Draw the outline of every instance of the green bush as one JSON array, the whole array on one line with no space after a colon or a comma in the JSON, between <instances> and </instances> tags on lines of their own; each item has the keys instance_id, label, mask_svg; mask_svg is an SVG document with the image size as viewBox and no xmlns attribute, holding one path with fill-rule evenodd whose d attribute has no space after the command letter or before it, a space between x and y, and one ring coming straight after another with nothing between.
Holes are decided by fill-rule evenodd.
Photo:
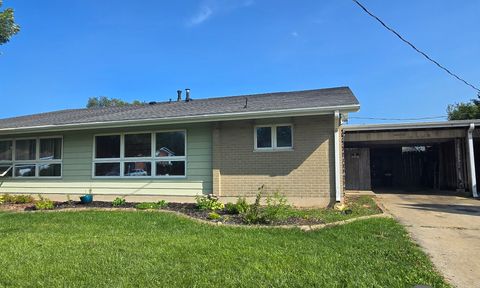
<instances>
[{"instance_id":1,"label":"green bush","mask_svg":"<svg viewBox=\"0 0 480 288\"><path fill-rule=\"evenodd\" d=\"M220 214L219 216L219 214L215 212L212 212L208 214L207 219L212 220L217 220L222 218Z\"/></svg>"},{"instance_id":2,"label":"green bush","mask_svg":"<svg viewBox=\"0 0 480 288\"><path fill-rule=\"evenodd\" d=\"M263 195L264 189L264 185L258 188L258 192L255 201L252 205L248 205L246 210L243 214L242 218L245 224L270 224L280 219L284 216L286 216L290 208L285 197L281 196L279 193L275 193L273 196L267 196L266 201L267 205L263 207L261 205L261 200Z\"/></svg>"},{"instance_id":3,"label":"green bush","mask_svg":"<svg viewBox=\"0 0 480 288\"><path fill-rule=\"evenodd\" d=\"M34 198L30 195L19 195L5 194L4 193L3 198L4 203L17 204L21 204L32 203L34 202Z\"/></svg>"},{"instance_id":4,"label":"green bush","mask_svg":"<svg viewBox=\"0 0 480 288\"><path fill-rule=\"evenodd\" d=\"M4 197L3 195L0 195L0 205L4 203L5 202Z\"/></svg>"},{"instance_id":5,"label":"green bush","mask_svg":"<svg viewBox=\"0 0 480 288\"><path fill-rule=\"evenodd\" d=\"M204 210L213 211L220 210L224 209L224 204L220 202L219 203L218 197L217 197L213 195L209 195L207 196L198 196L196 197L197 207L199 210Z\"/></svg>"},{"instance_id":6,"label":"green bush","mask_svg":"<svg viewBox=\"0 0 480 288\"><path fill-rule=\"evenodd\" d=\"M47 198L40 197L40 200L35 202L35 209L38 210L50 210L54 209L54 202L51 200Z\"/></svg>"},{"instance_id":7,"label":"green bush","mask_svg":"<svg viewBox=\"0 0 480 288\"><path fill-rule=\"evenodd\" d=\"M239 197L237 200L237 202L235 204L230 202L225 205L225 211L229 214L235 215L238 214L244 214L247 210L249 206L247 202L245 197Z\"/></svg>"},{"instance_id":8,"label":"green bush","mask_svg":"<svg viewBox=\"0 0 480 288\"><path fill-rule=\"evenodd\" d=\"M160 209L162 208L166 208L168 206L168 202L165 201L165 200L161 200L156 203Z\"/></svg>"},{"instance_id":9,"label":"green bush","mask_svg":"<svg viewBox=\"0 0 480 288\"><path fill-rule=\"evenodd\" d=\"M126 202L125 198L118 197L116 198L112 201L112 206L114 207L118 207L123 206L127 203Z\"/></svg>"}]
</instances>

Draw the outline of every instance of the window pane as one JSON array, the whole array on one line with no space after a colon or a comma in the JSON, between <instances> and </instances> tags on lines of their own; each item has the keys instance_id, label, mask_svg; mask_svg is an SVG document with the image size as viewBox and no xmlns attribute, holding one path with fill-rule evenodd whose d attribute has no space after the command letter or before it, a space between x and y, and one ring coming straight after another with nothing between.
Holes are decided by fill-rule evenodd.
<instances>
[{"instance_id":1,"label":"window pane","mask_svg":"<svg viewBox=\"0 0 480 288\"><path fill-rule=\"evenodd\" d=\"M40 164L39 167L39 176L50 177L60 177L61 175L61 164Z\"/></svg>"},{"instance_id":2,"label":"window pane","mask_svg":"<svg viewBox=\"0 0 480 288\"><path fill-rule=\"evenodd\" d=\"M110 135L108 136L96 136L96 153L95 157L98 158L120 158L120 135Z\"/></svg>"},{"instance_id":3,"label":"window pane","mask_svg":"<svg viewBox=\"0 0 480 288\"><path fill-rule=\"evenodd\" d=\"M60 138L53 138L49 139L40 139L40 160L44 160L61 159L62 151L62 139Z\"/></svg>"},{"instance_id":4,"label":"window pane","mask_svg":"<svg viewBox=\"0 0 480 288\"><path fill-rule=\"evenodd\" d=\"M120 163L96 163L95 166L95 176L120 176Z\"/></svg>"},{"instance_id":5,"label":"window pane","mask_svg":"<svg viewBox=\"0 0 480 288\"><path fill-rule=\"evenodd\" d=\"M151 157L151 134L126 134L125 137L125 157Z\"/></svg>"},{"instance_id":6,"label":"window pane","mask_svg":"<svg viewBox=\"0 0 480 288\"><path fill-rule=\"evenodd\" d=\"M162 132L156 134L156 152L155 157L185 156L185 132L181 131L175 131L173 132Z\"/></svg>"},{"instance_id":7,"label":"window pane","mask_svg":"<svg viewBox=\"0 0 480 288\"><path fill-rule=\"evenodd\" d=\"M291 126L277 126L276 131L277 143L277 147L292 147L292 131Z\"/></svg>"},{"instance_id":8,"label":"window pane","mask_svg":"<svg viewBox=\"0 0 480 288\"><path fill-rule=\"evenodd\" d=\"M0 166L0 177L12 177L13 169L14 168L10 165L6 165L4 166Z\"/></svg>"},{"instance_id":9,"label":"window pane","mask_svg":"<svg viewBox=\"0 0 480 288\"><path fill-rule=\"evenodd\" d=\"M271 148L272 146L271 127L258 127L257 129L256 127L257 143L257 148Z\"/></svg>"},{"instance_id":10,"label":"window pane","mask_svg":"<svg viewBox=\"0 0 480 288\"><path fill-rule=\"evenodd\" d=\"M11 161L12 159L12 141L0 141L0 161ZM1 171L0 173L1 175Z\"/></svg>"},{"instance_id":11,"label":"window pane","mask_svg":"<svg viewBox=\"0 0 480 288\"><path fill-rule=\"evenodd\" d=\"M127 176L151 176L151 163L149 162L127 162L125 163L124 164L124 175Z\"/></svg>"},{"instance_id":12,"label":"window pane","mask_svg":"<svg viewBox=\"0 0 480 288\"><path fill-rule=\"evenodd\" d=\"M16 160L35 160L36 156L36 140L34 139L31 139L27 140L16 140L15 157Z\"/></svg>"},{"instance_id":13,"label":"window pane","mask_svg":"<svg viewBox=\"0 0 480 288\"><path fill-rule=\"evenodd\" d=\"M15 177L35 177L36 170L36 166L32 164L27 164L23 165L19 165L15 166L14 173L15 171Z\"/></svg>"},{"instance_id":14,"label":"window pane","mask_svg":"<svg viewBox=\"0 0 480 288\"><path fill-rule=\"evenodd\" d=\"M185 162L183 161L158 161L160 162L156 162L156 175L159 176L184 176L185 174Z\"/></svg>"}]
</instances>

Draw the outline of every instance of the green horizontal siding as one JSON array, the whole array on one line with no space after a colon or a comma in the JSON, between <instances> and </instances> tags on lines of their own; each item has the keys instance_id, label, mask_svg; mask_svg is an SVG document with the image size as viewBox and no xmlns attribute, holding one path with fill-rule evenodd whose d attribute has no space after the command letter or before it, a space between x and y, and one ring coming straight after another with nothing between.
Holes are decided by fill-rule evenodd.
<instances>
[{"instance_id":1,"label":"green horizontal siding","mask_svg":"<svg viewBox=\"0 0 480 288\"><path fill-rule=\"evenodd\" d=\"M0 189L0 193L46 193L69 194L80 194L87 193L91 190L93 194L113 194L124 195L128 194L141 195L188 195L207 194L212 192L212 141L210 124L191 124L185 125L128 128L124 129L103 129L42 134L16 135L15 138L28 137L47 136L51 135L62 136L64 140L63 163L63 179L6 179ZM92 170L93 140L95 134L123 132L175 130L173 129L187 129L187 178L167 178L161 179L157 178L139 179L92 179ZM5 136L1 138L14 138Z\"/></svg>"}]
</instances>

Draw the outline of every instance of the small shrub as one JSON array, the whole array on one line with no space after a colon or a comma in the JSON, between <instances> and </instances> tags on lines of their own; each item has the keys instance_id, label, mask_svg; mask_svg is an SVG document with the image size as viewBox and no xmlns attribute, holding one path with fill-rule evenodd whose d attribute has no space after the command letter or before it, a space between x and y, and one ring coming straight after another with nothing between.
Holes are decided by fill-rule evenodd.
<instances>
[{"instance_id":1,"label":"small shrub","mask_svg":"<svg viewBox=\"0 0 480 288\"><path fill-rule=\"evenodd\" d=\"M0 195L0 205L4 203L4 196Z\"/></svg>"},{"instance_id":2,"label":"small shrub","mask_svg":"<svg viewBox=\"0 0 480 288\"><path fill-rule=\"evenodd\" d=\"M168 206L168 202L165 201L165 200L161 200L156 203L157 204L159 209L166 208Z\"/></svg>"},{"instance_id":3,"label":"small shrub","mask_svg":"<svg viewBox=\"0 0 480 288\"><path fill-rule=\"evenodd\" d=\"M208 214L207 219L212 220L217 220L221 219L221 217L218 213L214 212L212 212Z\"/></svg>"},{"instance_id":4,"label":"small shrub","mask_svg":"<svg viewBox=\"0 0 480 288\"><path fill-rule=\"evenodd\" d=\"M112 201L112 206L114 207L118 207L123 206L127 203L126 202L125 198L118 197L116 198Z\"/></svg>"},{"instance_id":5,"label":"small shrub","mask_svg":"<svg viewBox=\"0 0 480 288\"><path fill-rule=\"evenodd\" d=\"M247 202L245 197L239 197L236 203L235 204L230 202L225 205L225 211L229 214L235 215L238 214L244 214L247 210L249 206Z\"/></svg>"},{"instance_id":6,"label":"small shrub","mask_svg":"<svg viewBox=\"0 0 480 288\"><path fill-rule=\"evenodd\" d=\"M218 197L217 197L213 195L209 195L207 196L198 196L196 197L197 207L199 210L204 210L213 211L220 210L224 209L224 204L220 202L219 203Z\"/></svg>"},{"instance_id":7,"label":"small shrub","mask_svg":"<svg viewBox=\"0 0 480 288\"><path fill-rule=\"evenodd\" d=\"M265 223L265 222L262 215L261 214L261 206L260 208L261 200L264 188L264 184L263 186L259 187L257 195L255 201L252 205L249 205L246 211L243 215L243 222L247 224L256 224Z\"/></svg>"},{"instance_id":8,"label":"small shrub","mask_svg":"<svg viewBox=\"0 0 480 288\"><path fill-rule=\"evenodd\" d=\"M54 209L54 202L51 200L47 198L45 198L40 195L38 195L40 199L39 201L36 201L34 205L36 210L50 210Z\"/></svg>"},{"instance_id":9,"label":"small shrub","mask_svg":"<svg viewBox=\"0 0 480 288\"><path fill-rule=\"evenodd\" d=\"M34 202L34 198L30 195L17 195L5 194L3 195L4 203L19 204L33 203Z\"/></svg>"},{"instance_id":10,"label":"small shrub","mask_svg":"<svg viewBox=\"0 0 480 288\"><path fill-rule=\"evenodd\" d=\"M289 211L290 207L287 203L287 199L283 196L277 192L272 196L268 196L266 200L267 204L267 205L263 210L263 218L266 223L271 223L275 221L280 219L283 216Z\"/></svg>"},{"instance_id":11,"label":"small shrub","mask_svg":"<svg viewBox=\"0 0 480 288\"><path fill-rule=\"evenodd\" d=\"M150 202L142 202L144 203L139 203L135 205L135 208L141 210L155 209L159 209L160 208L158 203Z\"/></svg>"}]
</instances>

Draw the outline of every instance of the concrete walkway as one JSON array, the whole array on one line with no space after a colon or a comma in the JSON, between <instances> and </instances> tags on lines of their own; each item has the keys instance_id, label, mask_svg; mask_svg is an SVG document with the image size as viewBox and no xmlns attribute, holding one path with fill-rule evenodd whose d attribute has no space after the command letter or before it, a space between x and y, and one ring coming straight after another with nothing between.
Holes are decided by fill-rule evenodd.
<instances>
[{"instance_id":1,"label":"concrete walkway","mask_svg":"<svg viewBox=\"0 0 480 288\"><path fill-rule=\"evenodd\" d=\"M452 196L438 195L380 194L376 194L380 201L391 214L405 226L413 238L431 257L434 264L444 275L449 282L457 287L480 287L480 200Z\"/></svg>"}]
</instances>

